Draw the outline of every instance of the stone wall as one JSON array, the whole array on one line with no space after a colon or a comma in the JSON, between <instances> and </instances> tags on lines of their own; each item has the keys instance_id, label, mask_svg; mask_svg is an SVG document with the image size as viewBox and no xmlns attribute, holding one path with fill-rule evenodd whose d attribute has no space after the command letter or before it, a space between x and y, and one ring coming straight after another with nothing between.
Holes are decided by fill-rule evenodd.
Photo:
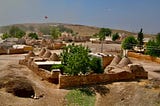
<instances>
[{"instance_id":1,"label":"stone wall","mask_svg":"<svg viewBox=\"0 0 160 106\"><path fill-rule=\"evenodd\" d=\"M160 63L160 58L156 57L153 57L149 55L145 55L140 53L130 52L129 52L126 54L130 57L133 57L138 59L147 60L155 62Z\"/></svg>"},{"instance_id":2,"label":"stone wall","mask_svg":"<svg viewBox=\"0 0 160 106\"><path fill-rule=\"evenodd\" d=\"M87 85L102 83L117 81L124 80L133 80L135 79L135 75L131 73L124 71L124 72L112 74L93 74L89 75L75 76L71 76L59 75L59 88L62 88L73 87Z\"/></svg>"}]
</instances>

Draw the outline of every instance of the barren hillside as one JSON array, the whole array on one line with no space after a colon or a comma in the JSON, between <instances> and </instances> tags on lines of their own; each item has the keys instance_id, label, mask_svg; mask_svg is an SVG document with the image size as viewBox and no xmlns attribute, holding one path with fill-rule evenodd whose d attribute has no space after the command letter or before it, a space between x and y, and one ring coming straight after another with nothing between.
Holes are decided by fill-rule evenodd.
<instances>
[{"instance_id":1,"label":"barren hillside","mask_svg":"<svg viewBox=\"0 0 160 106\"><path fill-rule=\"evenodd\" d=\"M15 27L16 26L24 30L25 31L39 31L39 29L43 28L41 29L49 28L51 26L63 25L63 26L71 29L76 33L77 33L82 36L91 36L99 31L100 28L91 26L79 25L75 24L71 24L55 23L27 23L23 24L14 24ZM113 34L114 33L118 32L119 33L125 33L127 35L134 35L136 34L128 31L117 29L112 29ZM4 26L0 27L0 32L4 32L8 31L8 29L12 26L14 26L12 25L7 25L9 26ZM149 34L145 34L145 36L149 37Z\"/></svg>"}]
</instances>

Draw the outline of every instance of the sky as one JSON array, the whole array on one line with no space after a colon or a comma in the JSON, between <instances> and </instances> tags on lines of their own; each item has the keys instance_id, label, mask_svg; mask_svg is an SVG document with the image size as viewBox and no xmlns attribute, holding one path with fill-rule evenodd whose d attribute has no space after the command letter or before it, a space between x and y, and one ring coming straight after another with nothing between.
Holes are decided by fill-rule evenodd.
<instances>
[{"instance_id":1,"label":"sky","mask_svg":"<svg viewBox=\"0 0 160 106\"><path fill-rule=\"evenodd\" d=\"M101 27L105 27L115 29L120 29L129 31L134 32L139 32L141 27L145 33L155 34L159 32L160 32L160 0L0 0L0 26L8 25L12 24L29 23L44 23L48 22L63 23L78 24L92 26ZM47 20L43 17L48 16Z\"/></svg>"}]
</instances>

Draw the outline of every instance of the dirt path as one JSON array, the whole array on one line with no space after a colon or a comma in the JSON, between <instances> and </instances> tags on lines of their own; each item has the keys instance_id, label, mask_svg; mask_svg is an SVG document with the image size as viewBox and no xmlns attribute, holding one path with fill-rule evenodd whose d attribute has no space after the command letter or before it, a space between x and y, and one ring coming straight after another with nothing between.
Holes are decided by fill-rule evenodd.
<instances>
[{"instance_id":1,"label":"dirt path","mask_svg":"<svg viewBox=\"0 0 160 106\"><path fill-rule=\"evenodd\" d=\"M58 86L53 84L52 84L46 81L42 81L40 77L35 74L35 73L30 70L25 66L21 65L18 64L18 60L23 58L25 56L18 54L20 55L0 55L0 78L2 78L6 76L13 77L25 77L30 80L33 85L34 88L37 96L42 95L43 95L43 97L39 99L23 98L17 97L12 95L12 94L5 92L5 89L0 89L0 106L63 106L65 103L64 97L68 91L67 90L59 89L55 88Z\"/></svg>"}]
</instances>

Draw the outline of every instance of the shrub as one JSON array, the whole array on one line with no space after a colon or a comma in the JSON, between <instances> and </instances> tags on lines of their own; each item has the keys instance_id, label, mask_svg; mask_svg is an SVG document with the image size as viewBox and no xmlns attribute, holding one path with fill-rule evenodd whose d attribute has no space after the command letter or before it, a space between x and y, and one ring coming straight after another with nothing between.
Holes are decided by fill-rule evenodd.
<instances>
[{"instance_id":1,"label":"shrub","mask_svg":"<svg viewBox=\"0 0 160 106\"><path fill-rule=\"evenodd\" d=\"M95 73L103 73L102 64L101 59L97 57L91 57L90 64L90 69Z\"/></svg>"}]
</instances>

